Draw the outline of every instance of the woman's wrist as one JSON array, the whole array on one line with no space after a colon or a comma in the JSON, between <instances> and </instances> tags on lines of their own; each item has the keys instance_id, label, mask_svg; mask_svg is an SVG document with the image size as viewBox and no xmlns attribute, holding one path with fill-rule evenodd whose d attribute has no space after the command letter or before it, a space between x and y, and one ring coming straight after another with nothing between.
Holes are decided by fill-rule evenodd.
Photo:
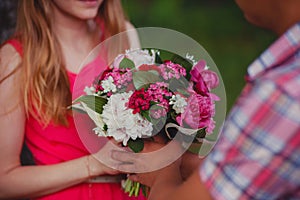
<instances>
[{"instance_id":1,"label":"woman's wrist","mask_svg":"<svg viewBox=\"0 0 300 200\"><path fill-rule=\"evenodd\" d=\"M96 159L93 155L90 155L86 156L86 167L87 175L88 179L92 178L96 176L104 174L103 169L101 165L103 165L97 160Z\"/></svg>"},{"instance_id":2,"label":"woman's wrist","mask_svg":"<svg viewBox=\"0 0 300 200\"><path fill-rule=\"evenodd\" d=\"M90 162L90 155L86 156L85 162L86 166L87 176L88 179L92 177L91 173Z\"/></svg>"},{"instance_id":3,"label":"woman's wrist","mask_svg":"<svg viewBox=\"0 0 300 200\"><path fill-rule=\"evenodd\" d=\"M88 178L93 178L97 176L108 174L117 174L116 170L110 169L110 168L106 166L102 163L93 155L88 155L86 158L86 169Z\"/></svg>"}]
</instances>

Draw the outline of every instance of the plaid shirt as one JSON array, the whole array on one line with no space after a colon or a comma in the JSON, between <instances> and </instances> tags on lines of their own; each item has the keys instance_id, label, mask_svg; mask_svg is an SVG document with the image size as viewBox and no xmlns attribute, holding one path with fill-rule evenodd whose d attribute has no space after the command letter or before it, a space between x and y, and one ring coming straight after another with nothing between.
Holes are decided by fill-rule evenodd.
<instances>
[{"instance_id":1,"label":"plaid shirt","mask_svg":"<svg viewBox=\"0 0 300 200\"><path fill-rule=\"evenodd\" d=\"M228 117L224 127L223 132L218 142L212 151L205 160L199 171L201 179L209 190L214 199L234 200L237 199L300 199L300 22L290 29L281 37L253 63L248 67L248 82L237 102Z\"/></svg>"}]
</instances>

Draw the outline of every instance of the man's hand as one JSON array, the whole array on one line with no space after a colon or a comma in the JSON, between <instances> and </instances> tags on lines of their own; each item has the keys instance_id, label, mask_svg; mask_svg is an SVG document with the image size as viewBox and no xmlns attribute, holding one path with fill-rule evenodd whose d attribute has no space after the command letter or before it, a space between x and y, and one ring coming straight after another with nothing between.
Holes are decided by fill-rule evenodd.
<instances>
[{"instance_id":1,"label":"man's hand","mask_svg":"<svg viewBox=\"0 0 300 200\"><path fill-rule=\"evenodd\" d=\"M132 173L129 177L130 179L151 187L154 182L161 173L165 174L169 171L180 175L180 156L183 150L181 146L176 142L169 143L167 149L165 143L155 141L146 141L144 146L144 150L140 153L134 153L123 151L113 151L112 156L113 159L120 162L119 166L117 168L118 170Z\"/></svg>"},{"instance_id":2,"label":"man's hand","mask_svg":"<svg viewBox=\"0 0 300 200\"><path fill-rule=\"evenodd\" d=\"M182 156L180 169L183 180L185 180L190 176L191 176L194 171L198 169L201 164L203 160L204 159L199 158L198 154L190 153L192 152L186 151Z\"/></svg>"}]
</instances>

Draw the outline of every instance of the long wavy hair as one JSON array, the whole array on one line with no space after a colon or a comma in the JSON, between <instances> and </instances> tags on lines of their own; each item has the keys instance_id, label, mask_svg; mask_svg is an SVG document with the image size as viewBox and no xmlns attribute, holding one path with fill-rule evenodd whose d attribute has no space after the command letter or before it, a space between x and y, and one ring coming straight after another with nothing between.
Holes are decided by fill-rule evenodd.
<instances>
[{"instance_id":1,"label":"long wavy hair","mask_svg":"<svg viewBox=\"0 0 300 200\"><path fill-rule=\"evenodd\" d=\"M68 125L67 117L69 112L67 108L71 103L72 99L68 77L62 54L61 47L51 27L51 7L52 1L46 0L20 0L19 5L17 25L16 31L18 40L21 42L23 50L22 62L20 66L22 71L23 77L24 106L27 114L32 116L42 124L46 125L53 121L56 124ZM104 23L105 28L104 32L105 38L121 32L125 30L125 18L120 0L104 0L99 9L98 16Z\"/></svg>"}]
</instances>

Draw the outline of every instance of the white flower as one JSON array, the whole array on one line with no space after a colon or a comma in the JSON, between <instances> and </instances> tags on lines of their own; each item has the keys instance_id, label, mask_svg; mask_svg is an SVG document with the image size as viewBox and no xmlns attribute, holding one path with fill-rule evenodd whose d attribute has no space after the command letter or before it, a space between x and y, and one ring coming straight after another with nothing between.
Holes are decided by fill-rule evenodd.
<instances>
[{"instance_id":1,"label":"white flower","mask_svg":"<svg viewBox=\"0 0 300 200\"><path fill-rule=\"evenodd\" d=\"M187 104L186 98L185 98L178 94L174 95L173 94L172 98L171 98L169 103L171 104L169 105L173 105L172 107L175 111L178 114L183 113Z\"/></svg>"},{"instance_id":2,"label":"white flower","mask_svg":"<svg viewBox=\"0 0 300 200\"><path fill-rule=\"evenodd\" d=\"M89 87L86 86L84 90L84 92L88 95L93 95L94 94L96 90L93 86Z\"/></svg>"},{"instance_id":3,"label":"white flower","mask_svg":"<svg viewBox=\"0 0 300 200\"><path fill-rule=\"evenodd\" d=\"M155 64L155 51L153 50L151 50L151 56L148 50L134 49L130 49L132 50L126 50L125 54L121 54L116 57L113 63L113 68L119 68L119 65L121 61L125 58L127 58L134 62L136 68L138 69L141 65L146 64L150 65Z\"/></svg>"},{"instance_id":4,"label":"white flower","mask_svg":"<svg viewBox=\"0 0 300 200\"><path fill-rule=\"evenodd\" d=\"M193 64L193 66L197 64L197 62L194 58L194 56L189 54L188 52L185 57L186 57L186 59L190 60Z\"/></svg>"},{"instance_id":5,"label":"white flower","mask_svg":"<svg viewBox=\"0 0 300 200\"><path fill-rule=\"evenodd\" d=\"M123 93L119 94L119 93L111 95L107 103L103 108L103 112L100 116L103 118L103 122L107 125L107 136L113 137L116 141L121 142L126 146L128 141L130 138L134 140L138 138L141 138L145 136L151 136L153 128L151 123L143 118L140 114L133 114L133 109L127 108L126 104L133 92L132 91L128 93Z\"/></svg>"},{"instance_id":6,"label":"white flower","mask_svg":"<svg viewBox=\"0 0 300 200\"><path fill-rule=\"evenodd\" d=\"M188 52L185 57L186 59L190 60L193 64L193 66L197 64L199 62L195 60L194 56L189 54ZM204 68L204 70L208 70L209 68L209 67L207 64Z\"/></svg>"},{"instance_id":7,"label":"white flower","mask_svg":"<svg viewBox=\"0 0 300 200\"><path fill-rule=\"evenodd\" d=\"M109 76L108 79L102 81L101 86L102 86L104 90L103 91L104 93L111 92L116 92L117 90L116 85L114 83L113 77L111 76Z\"/></svg>"},{"instance_id":8,"label":"white flower","mask_svg":"<svg viewBox=\"0 0 300 200\"><path fill-rule=\"evenodd\" d=\"M92 120L93 120L97 127L95 128L94 129L95 133L99 136L106 136L106 133L104 129L104 125L105 125L102 118L100 114L89 108L85 103L81 102L82 107L87 113Z\"/></svg>"},{"instance_id":9,"label":"white flower","mask_svg":"<svg viewBox=\"0 0 300 200\"><path fill-rule=\"evenodd\" d=\"M97 136L98 135L100 137L107 137L106 131L104 130L102 129L104 128L97 127L93 129L93 130Z\"/></svg>"}]
</instances>

